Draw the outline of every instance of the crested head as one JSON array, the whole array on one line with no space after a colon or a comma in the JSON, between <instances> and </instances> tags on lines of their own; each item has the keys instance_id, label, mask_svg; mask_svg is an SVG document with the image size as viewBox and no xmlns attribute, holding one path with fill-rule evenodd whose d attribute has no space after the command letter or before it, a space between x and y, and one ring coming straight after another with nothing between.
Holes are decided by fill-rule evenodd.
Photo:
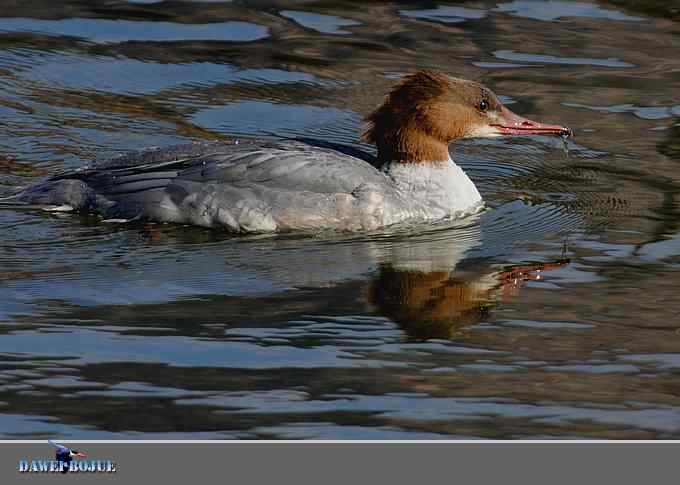
<instances>
[{"instance_id":1,"label":"crested head","mask_svg":"<svg viewBox=\"0 0 680 485\"><path fill-rule=\"evenodd\" d=\"M363 139L377 145L379 161L384 162L428 162L448 160L448 145L455 140L464 138L538 134L563 134L569 132L566 128L554 125L543 125L520 117L509 111L492 91L481 84L471 81L452 77L442 72L430 70L421 70L403 77L386 96L382 105L366 118L368 126Z\"/></svg>"}]
</instances>

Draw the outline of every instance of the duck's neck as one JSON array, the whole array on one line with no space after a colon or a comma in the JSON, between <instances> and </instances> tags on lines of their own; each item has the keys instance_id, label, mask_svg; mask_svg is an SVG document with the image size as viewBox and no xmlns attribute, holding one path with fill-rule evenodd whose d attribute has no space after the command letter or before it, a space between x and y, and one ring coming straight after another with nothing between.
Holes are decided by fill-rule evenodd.
<instances>
[{"instance_id":1,"label":"duck's neck","mask_svg":"<svg viewBox=\"0 0 680 485\"><path fill-rule=\"evenodd\" d=\"M377 143L378 153L378 160L384 164L389 163L406 163L410 164L427 163L434 161L445 161L450 160L448 148L448 144L440 139L415 127L409 126L404 126L394 130L391 135L385 137Z\"/></svg>"}]
</instances>

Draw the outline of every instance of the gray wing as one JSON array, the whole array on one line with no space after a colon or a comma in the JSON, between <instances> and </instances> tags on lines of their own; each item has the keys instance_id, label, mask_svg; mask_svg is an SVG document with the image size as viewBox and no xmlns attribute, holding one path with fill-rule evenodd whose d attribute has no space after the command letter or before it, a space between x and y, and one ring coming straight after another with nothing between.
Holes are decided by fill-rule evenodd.
<instances>
[{"instance_id":1,"label":"gray wing","mask_svg":"<svg viewBox=\"0 0 680 485\"><path fill-rule=\"evenodd\" d=\"M77 210L97 211L105 217L129 219L139 217L157 221L187 223L211 227L220 225L241 231L264 231L295 228L311 228L365 223L356 221L353 213L365 187L386 186L386 176L369 163L370 155L361 159L327 146L317 146L293 140L276 142L203 143L125 155L78 171L61 174L26 191L24 199L36 203L71 206Z\"/></svg>"},{"instance_id":2,"label":"gray wing","mask_svg":"<svg viewBox=\"0 0 680 485\"><path fill-rule=\"evenodd\" d=\"M258 185L279 189L323 193L350 193L363 183L377 183L385 177L365 160L341 153L334 149L296 141L262 143L247 142L238 144L216 143L201 143L124 155L76 172L59 175L63 179L77 179L86 183L99 194L118 198L122 195L167 187L184 182L229 184L238 187Z\"/></svg>"},{"instance_id":3,"label":"gray wing","mask_svg":"<svg viewBox=\"0 0 680 485\"><path fill-rule=\"evenodd\" d=\"M322 193L351 193L362 183L378 183L384 180L384 175L364 160L341 153L329 148L313 146L299 142L285 142L259 147L247 147L239 152L217 154L200 160L202 164L195 164L178 173L178 180L198 182L215 182L244 187L250 185L258 185L276 189Z\"/></svg>"}]
</instances>

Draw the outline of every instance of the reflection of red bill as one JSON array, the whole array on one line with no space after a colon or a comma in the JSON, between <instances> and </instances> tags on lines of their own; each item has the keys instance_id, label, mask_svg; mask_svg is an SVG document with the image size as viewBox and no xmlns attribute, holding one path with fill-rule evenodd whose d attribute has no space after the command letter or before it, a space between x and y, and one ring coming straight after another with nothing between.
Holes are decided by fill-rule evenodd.
<instances>
[{"instance_id":1,"label":"reflection of red bill","mask_svg":"<svg viewBox=\"0 0 680 485\"><path fill-rule=\"evenodd\" d=\"M542 279L540 273L546 271L558 269L569 265L570 259L562 259L554 262L529 264L525 265L519 265L513 266L506 270L501 272L497 276L501 290L501 298L504 300L511 296L517 296L520 288L525 281L537 281Z\"/></svg>"}]
</instances>

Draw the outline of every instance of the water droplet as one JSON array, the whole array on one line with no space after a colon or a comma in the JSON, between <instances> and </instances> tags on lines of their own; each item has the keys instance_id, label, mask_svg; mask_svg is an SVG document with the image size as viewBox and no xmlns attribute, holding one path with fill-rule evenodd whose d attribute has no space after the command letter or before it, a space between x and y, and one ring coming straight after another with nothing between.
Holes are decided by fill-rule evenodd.
<instances>
[{"instance_id":1,"label":"water droplet","mask_svg":"<svg viewBox=\"0 0 680 485\"><path fill-rule=\"evenodd\" d=\"M568 140L572 135L573 137L573 132L569 129L568 129L563 132L560 135L563 145L563 149L566 156L570 155L569 154Z\"/></svg>"}]
</instances>

